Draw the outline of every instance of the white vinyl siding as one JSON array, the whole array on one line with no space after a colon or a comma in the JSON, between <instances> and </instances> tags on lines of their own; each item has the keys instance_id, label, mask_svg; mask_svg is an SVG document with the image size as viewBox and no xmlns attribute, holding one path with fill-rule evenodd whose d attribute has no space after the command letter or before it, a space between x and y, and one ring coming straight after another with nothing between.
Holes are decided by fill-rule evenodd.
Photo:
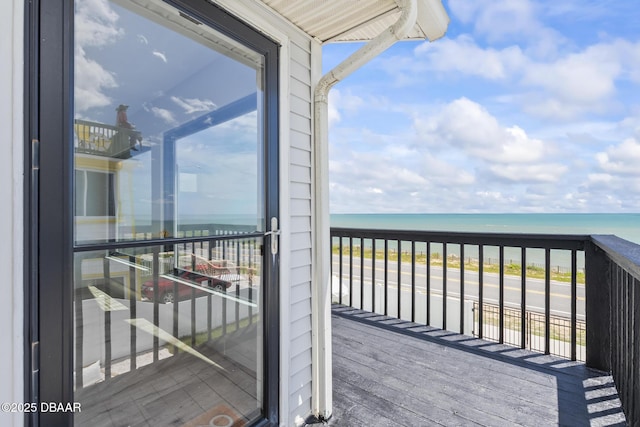
<instances>
[{"instance_id":1,"label":"white vinyl siding","mask_svg":"<svg viewBox=\"0 0 640 427\"><path fill-rule=\"evenodd\" d=\"M290 46L290 110L289 114L290 134L289 160L290 236L290 257L289 268L290 292L289 297L290 311L289 320L290 324L289 335L290 344L289 365L289 419L293 420L303 418L311 413L312 380L311 326L311 246L312 242L311 227L311 178L312 174L311 137L312 128L311 69L311 50L310 41L301 37L292 39Z\"/></svg>"}]
</instances>

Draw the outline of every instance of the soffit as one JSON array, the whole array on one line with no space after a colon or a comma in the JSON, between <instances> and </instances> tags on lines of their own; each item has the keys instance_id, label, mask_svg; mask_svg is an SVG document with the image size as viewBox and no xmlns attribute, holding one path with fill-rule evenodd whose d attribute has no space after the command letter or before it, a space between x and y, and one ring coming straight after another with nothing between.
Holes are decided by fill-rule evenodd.
<instances>
[{"instance_id":1,"label":"soffit","mask_svg":"<svg viewBox=\"0 0 640 427\"><path fill-rule=\"evenodd\" d=\"M372 39L397 21L400 14L400 10L395 0L263 0L261 1L308 34L323 42L340 42L367 41ZM407 39L423 39L428 38L432 40L441 36L445 31L449 20L440 0L418 0L418 22L408 34ZM444 32L439 30L444 26Z\"/></svg>"}]
</instances>

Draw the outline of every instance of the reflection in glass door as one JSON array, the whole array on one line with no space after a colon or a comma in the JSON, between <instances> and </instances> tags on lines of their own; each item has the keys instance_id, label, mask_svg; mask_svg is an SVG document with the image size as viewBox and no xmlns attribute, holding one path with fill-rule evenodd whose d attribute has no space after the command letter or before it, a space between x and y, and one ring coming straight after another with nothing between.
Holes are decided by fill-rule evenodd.
<instances>
[{"instance_id":1,"label":"reflection in glass door","mask_svg":"<svg viewBox=\"0 0 640 427\"><path fill-rule=\"evenodd\" d=\"M75 425L186 425L245 426L264 415L265 396L264 303L269 265L265 265L262 247L268 208L265 197L266 144L265 133L265 57L194 18L159 1L75 1L74 150L74 400L82 404L82 412L74 414Z\"/></svg>"}]
</instances>

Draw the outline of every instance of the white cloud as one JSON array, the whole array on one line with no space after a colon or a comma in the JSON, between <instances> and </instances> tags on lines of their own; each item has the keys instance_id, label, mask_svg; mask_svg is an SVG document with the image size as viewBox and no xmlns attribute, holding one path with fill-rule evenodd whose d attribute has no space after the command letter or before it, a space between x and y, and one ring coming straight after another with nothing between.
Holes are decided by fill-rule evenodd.
<instances>
[{"instance_id":1,"label":"white cloud","mask_svg":"<svg viewBox=\"0 0 640 427\"><path fill-rule=\"evenodd\" d=\"M105 90L117 87L116 76L110 72L103 65L86 57L86 47L100 47L113 43L123 35L124 31L117 27L118 16L110 7L107 0L88 0L77 5L75 15L75 56L74 60L75 74L75 109L77 113L82 113L94 107L102 107L110 104L112 100L105 94Z\"/></svg>"},{"instance_id":2,"label":"white cloud","mask_svg":"<svg viewBox=\"0 0 640 427\"><path fill-rule=\"evenodd\" d=\"M607 184L612 182L614 178L611 174L605 173L591 173L587 175L588 181L595 184L599 183L603 183Z\"/></svg>"},{"instance_id":3,"label":"white cloud","mask_svg":"<svg viewBox=\"0 0 640 427\"><path fill-rule=\"evenodd\" d=\"M77 3L74 20L74 35L76 44L83 47L92 46L103 46L111 43L119 38L124 34L124 30L117 27L117 22L119 18L118 14L110 8L109 0L88 0Z\"/></svg>"},{"instance_id":4,"label":"white cloud","mask_svg":"<svg viewBox=\"0 0 640 427\"><path fill-rule=\"evenodd\" d=\"M332 156L330 163L330 191L333 206L340 206L340 210L353 212L362 211L362 207L376 206L376 211L419 211L418 207L424 203L424 199L432 196L431 188L438 183L452 183L457 171L455 167L442 168L438 171L428 166L420 154L408 149L397 149L397 141L388 139L379 152L369 152L361 151L355 146L350 149L342 147L338 156ZM332 144L332 150L337 148ZM451 177L452 181L447 180Z\"/></svg>"},{"instance_id":5,"label":"white cloud","mask_svg":"<svg viewBox=\"0 0 640 427\"><path fill-rule=\"evenodd\" d=\"M168 110L157 107L152 107L150 111L154 114L153 115L159 118L168 124L172 125L176 125L178 123L171 112Z\"/></svg>"},{"instance_id":6,"label":"white cloud","mask_svg":"<svg viewBox=\"0 0 640 427\"><path fill-rule=\"evenodd\" d=\"M436 72L441 79L460 77L479 77L490 81L510 83L510 93L499 96L502 101L515 103L526 112L546 119L569 120L591 112L602 113L610 110L619 83L626 80L636 83L640 82L640 42L633 43L619 39L611 40L588 46L580 50L559 55L534 56L514 44L503 48L481 47L470 35L461 35L454 39L444 39L435 43L422 43L415 50L415 58L411 61L392 58L385 63L387 71L404 84L415 84L429 72Z\"/></svg>"},{"instance_id":7,"label":"white cloud","mask_svg":"<svg viewBox=\"0 0 640 427\"><path fill-rule=\"evenodd\" d=\"M330 127L340 122L342 119L341 111L349 113L359 110L364 105L364 101L361 97L353 95L350 91L344 93L338 89L334 88L329 92L328 109L328 115Z\"/></svg>"},{"instance_id":8,"label":"white cloud","mask_svg":"<svg viewBox=\"0 0 640 427\"><path fill-rule=\"evenodd\" d=\"M618 145L608 147L606 151L597 153L596 158L599 165L605 172L616 174L629 175L634 175L640 177L640 144L635 138L628 138Z\"/></svg>"},{"instance_id":9,"label":"white cloud","mask_svg":"<svg viewBox=\"0 0 640 427\"><path fill-rule=\"evenodd\" d=\"M144 35L140 34L138 34L137 37L138 41L142 44L147 45L149 44L148 40Z\"/></svg>"},{"instance_id":10,"label":"white cloud","mask_svg":"<svg viewBox=\"0 0 640 427\"><path fill-rule=\"evenodd\" d=\"M545 151L545 145L543 141L528 136L525 131L517 126L507 127L501 126L496 118L489 113L483 106L466 98L460 98L444 106L439 114L429 117L417 117L414 121L414 126L420 138L431 146L438 145L444 147L455 147L474 157L494 163L523 163L536 161L542 158Z\"/></svg>"},{"instance_id":11,"label":"white cloud","mask_svg":"<svg viewBox=\"0 0 640 427\"><path fill-rule=\"evenodd\" d=\"M557 96L560 100L571 103L595 103L603 100L611 96L615 89L615 80L621 73L621 63L619 54L613 45L594 45L579 53L569 55L550 63L532 63L527 67L523 77L523 84L528 85L542 87L552 95Z\"/></svg>"},{"instance_id":12,"label":"white cloud","mask_svg":"<svg viewBox=\"0 0 640 427\"><path fill-rule=\"evenodd\" d=\"M476 32L484 35L493 40L500 40L510 36L516 36L531 32L540 27L534 12L532 3L527 0L476 0L472 2L465 0L449 0L448 6L457 18L466 23L473 23Z\"/></svg>"},{"instance_id":13,"label":"white cloud","mask_svg":"<svg viewBox=\"0 0 640 427\"><path fill-rule=\"evenodd\" d=\"M492 43L501 42L505 43L526 42L526 49L529 54L538 57L547 57L556 53L559 47L565 44L566 40L562 35L555 30L546 26L541 19L542 7L541 3L528 0L450 0L448 5L454 17L465 23L473 26L473 34L487 40Z\"/></svg>"},{"instance_id":14,"label":"white cloud","mask_svg":"<svg viewBox=\"0 0 640 427\"><path fill-rule=\"evenodd\" d=\"M179 106L184 109L186 114L190 114L198 112L205 112L212 111L217 109L217 105L213 101L206 99L202 100L197 98L183 98L172 96L171 100Z\"/></svg>"},{"instance_id":15,"label":"white cloud","mask_svg":"<svg viewBox=\"0 0 640 427\"><path fill-rule=\"evenodd\" d=\"M443 39L435 43L421 43L415 50L416 58L426 60L424 71L449 72L453 71L470 76L477 76L492 80L499 80L509 78L515 71L524 67L527 60L518 46L511 46L503 49L485 48L479 47L469 35L462 35L454 39Z\"/></svg>"},{"instance_id":16,"label":"white cloud","mask_svg":"<svg viewBox=\"0 0 640 427\"><path fill-rule=\"evenodd\" d=\"M155 50L152 53L152 54L160 59L165 63L167 63L167 59L165 54L159 51Z\"/></svg>"},{"instance_id":17,"label":"white cloud","mask_svg":"<svg viewBox=\"0 0 640 427\"><path fill-rule=\"evenodd\" d=\"M490 166L491 171L497 176L516 182L524 181L527 182L532 181L553 183L558 181L567 171L567 166L557 163L542 163L544 164L522 165L508 164L494 165Z\"/></svg>"},{"instance_id":18,"label":"white cloud","mask_svg":"<svg viewBox=\"0 0 640 427\"><path fill-rule=\"evenodd\" d=\"M88 59L81 48L77 46L75 58L75 109L78 114L86 111L90 108L108 106L112 101L104 92L105 89L117 87L115 76L95 61Z\"/></svg>"}]
</instances>

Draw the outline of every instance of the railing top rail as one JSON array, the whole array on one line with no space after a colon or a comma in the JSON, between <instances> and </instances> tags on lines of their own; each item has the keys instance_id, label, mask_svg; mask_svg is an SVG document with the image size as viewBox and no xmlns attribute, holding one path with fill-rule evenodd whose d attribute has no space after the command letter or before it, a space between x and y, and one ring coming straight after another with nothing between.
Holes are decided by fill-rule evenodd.
<instances>
[{"instance_id":1,"label":"railing top rail","mask_svg":"<svg viewBox=\"0 0 640 427\"><path fill-rule=\"evenodd\" d=\"M586 243L590 241L590 235L566 235L519 233L499 233L465 232L407 230L373 229L332 227L330 233L332 237L347 237L426 242L496 246L519 247L548 249L583 250Z\"/></svg>"},{"instance_id":2,"label":"railing top rail","mask_svg":"<svg viewBox=\"0 0 640 427\"><path fill-rule=\"evenodd\" d=\"M591 240L595 245L606 253L610 259L639 279L640 279L640 245L636 244L613 235L591 235Z\"/></svg>"},{"instance_id":3,"label":"railing top rail","mask_svg":"<svg viewBox=\"0 0 640 427\"><path fill-rule=\"evenodd\" d=\"M74 247L74 252L87 252L101 250L113 250L143 246L147 247L154 246L161 246L190 243L209 242L232 240L248 240L254 238L259 238L264 237L264 232L254 232L252 233L225 235L213 235L201 236L174 238L155 238L149 239L113 241L103 242L84 242Z\"/></svg>"}]
</instances>

